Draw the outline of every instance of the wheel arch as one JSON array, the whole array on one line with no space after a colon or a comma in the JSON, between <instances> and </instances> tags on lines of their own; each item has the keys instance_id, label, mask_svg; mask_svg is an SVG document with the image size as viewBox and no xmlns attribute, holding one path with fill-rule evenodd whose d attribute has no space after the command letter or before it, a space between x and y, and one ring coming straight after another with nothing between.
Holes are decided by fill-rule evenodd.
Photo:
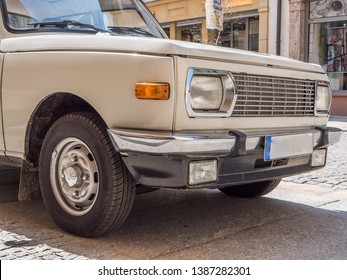
<instances>
[{"instance_id":1,"label":"wheel arch","mask_svg":"<svg viewBox=\"0 0 347 280\"><path fill-rule=\"evenodd\" d=\"M74 94L66 92L57 92L49 95L39 103L33 112L30 118L26 129L24 153L24 159L22 163L18 198L20 201L36 199L41 197L38 174L38 168L40 153L44 138L52 124L61 117L67 114L75 112L91 112L97 116L103 122L102 118L97 112L89 103L80 97Z\"/></svg>"},{"instance_id":2,"label":"wheel arch","mask_svg":"<svg viewBox=\"0 0 347 280\"><path fill-rule=\"evenodd\" d=\"M29 120L26 131L25 142L25 150L24 152L25 160L30 163L36 165L38 164L39 155L44 138L50 127L56 120L66 114L79 111L83 112L87 111L95 114L102 120L101 116L97 112L89 103L80 97L74 94L66 92L57 92L49 95L39 103L33 112Z\"/></svg>"}]
</instances>

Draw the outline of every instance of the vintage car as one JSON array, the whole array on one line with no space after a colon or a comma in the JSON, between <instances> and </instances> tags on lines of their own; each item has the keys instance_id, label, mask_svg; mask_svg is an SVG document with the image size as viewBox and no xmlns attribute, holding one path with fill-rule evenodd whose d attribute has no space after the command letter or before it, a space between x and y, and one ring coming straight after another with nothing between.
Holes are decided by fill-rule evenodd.
<instances>
[{"instance_id":1,"label":"vintage car","mask_svg":"<svg viewBox=\"0 0 347 280\"><path fill-rule=\"evenodd\" d=\"M0 39L1 86L0 143L1 163L21 166L20 200L30 199L42 194L45 205L55 221L66 231L83 236L98 236L122 225L132 208L137 186L161 188L216 188L230 196L257 197L268 193L278 185L283 177L325 167L328 146L339 141L340 130L326 126L331 105L331 90L327 76L321 67L285 58L207 45L169 40L146 6L139 0L0 0L1 16Z\"/></svg>"}]
</instances>

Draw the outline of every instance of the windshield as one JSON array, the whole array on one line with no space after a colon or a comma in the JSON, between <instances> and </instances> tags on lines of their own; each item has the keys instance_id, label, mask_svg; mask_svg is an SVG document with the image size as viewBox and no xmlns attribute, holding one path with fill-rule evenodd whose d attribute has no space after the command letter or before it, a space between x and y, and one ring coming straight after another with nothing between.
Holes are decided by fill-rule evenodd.
<instances>
[{"instance_id":1,"label":"windshield","mask_svg":"<svg viewBox=\"0 0 347 280\"><path fill-rule=\"evenodd\" d=\"M7 11L7 23L10 29L25 31L29 30L48 31L72 31L91 32L98 33L102 32L109 33L113 35L121 35L165 38L164 32L143 3L137 0L5 0Z\"/></svg>"}]
</instances>

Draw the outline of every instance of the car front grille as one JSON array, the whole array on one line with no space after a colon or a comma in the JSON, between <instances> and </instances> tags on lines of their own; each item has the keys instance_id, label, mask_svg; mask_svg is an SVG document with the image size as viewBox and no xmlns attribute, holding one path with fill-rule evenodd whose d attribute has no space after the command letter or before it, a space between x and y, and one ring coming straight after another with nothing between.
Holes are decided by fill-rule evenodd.
<instances>
[{"instance_id":1,"label":"car front grille","mask_svg":"<svg viewBox=\"0 0 347 280\"><path fill-rule=\"evenodd\" d=\"M315 100L315 81L285 78L237 73L233 73L238 95L233 114L233 116L314 116Z\"/></svg>"}]
</instances>

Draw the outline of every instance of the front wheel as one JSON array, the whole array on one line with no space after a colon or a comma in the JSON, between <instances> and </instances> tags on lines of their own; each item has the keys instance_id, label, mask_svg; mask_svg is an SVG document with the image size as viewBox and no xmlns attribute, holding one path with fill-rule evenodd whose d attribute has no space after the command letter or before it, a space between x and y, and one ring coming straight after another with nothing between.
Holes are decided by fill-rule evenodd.
<instances>
[{"instance_id":1,"label":"front wheel","mask_svg":"<svg viewBox=\"0 0 347 280\"><path fill-rule=\"evenodd\" d=\"M115 151L108 136L106 125L92 113L70 113L57 120L49 130L44 140L40 156L39 170L41 191L46 207L57 224L68 232L82 236L90 237L99 236L114 228L121 226L127 217L133 205L136 190L134 181L118 155Z\"/></svg>"},{"instance_id":2,"label":"front wheel","mask_svg":"<svg viewBox=\"0 0 347 280\"><path fill-rule=\"evenodd\" d=\"M279 180L275 180L259 182L251 183L242 185L223 187L224 188L219 188L220 191L227 195L231 196L247 198L253 198L262 196L267 194L273 190L278 186L281 181L281 179L277 179Z\"/></svg>"}]
</instances>

